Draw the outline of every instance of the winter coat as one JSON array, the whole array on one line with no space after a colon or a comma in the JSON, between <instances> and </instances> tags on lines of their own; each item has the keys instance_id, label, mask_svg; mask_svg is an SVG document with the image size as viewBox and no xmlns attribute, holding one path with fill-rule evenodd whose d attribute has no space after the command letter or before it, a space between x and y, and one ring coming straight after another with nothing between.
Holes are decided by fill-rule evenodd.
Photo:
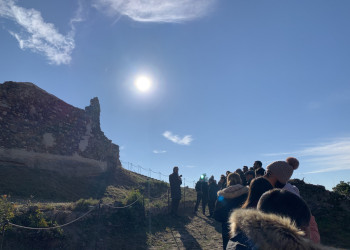
<instances>
[{"instance_id":1,"label":"winter coat","mask_svg":"<svg viewBox=\"0 0 350 250\"><path fill-rule=\"evenodd\" d=\"M208 189L209 201L216 201L217 197L217 193L219 190L218 186L215 182L211 182L209 185Z\"/></svg>"},{"instance_id":2,"label":"winter coat","mask_svg":"<svg viewBox=\"0 0 350 250\"><path fill-rule=\"evenodd\" d=\"M181 199L181 187L182 181L178 174L174 173L173 173L169 175L169 179L171 192L171 198L174 199Z\"/></svg>"},{"instance_id":3,"label":"winter coat","mask_svg":"<svg viewBox=\"0 0 350 250\"><path fill-rule=\"evenodd\" d=\"M235 184L237 185L230 186L224 189L217 192L218 199L217 200L215 205L214 216L215 220L219 221L224 223L228 221L229 214L231 210L236 208L240 208L242 204L243 204L247 197L248 191L249 189L245 186L239 185L241 184Z\"/></svg>"},{"instance_id":4,"label":"winter coat","mask_svg":"<svg viewBox=\"0 0 350 250\"><path fill-rule=\"evenodd\" d=\"M203 195L202 196L202 198L205 200L209 199L208 198L208 183L206 181L202 180L201 180L197 182L195 187L197 194Z\"/></svg>"},{"instance_id":5,"label":"winter coat","mask_svg":"<svg viewBox=\"0 0 350 250\"><path fill-rule=\"evenodd\" d=\"M317 250L336 249L334 248L326 247L319 244L316 244L304 237L304 233L295 227L295 225L289 218L285 217L284 218L274 214L266 214L260 211L253 209L238 209L233 212L229 218L231 238L227 246L227 250L236 250L240 249L251 250L278 250L282 249L287 250Z\"/></svg>"}]
</instances>

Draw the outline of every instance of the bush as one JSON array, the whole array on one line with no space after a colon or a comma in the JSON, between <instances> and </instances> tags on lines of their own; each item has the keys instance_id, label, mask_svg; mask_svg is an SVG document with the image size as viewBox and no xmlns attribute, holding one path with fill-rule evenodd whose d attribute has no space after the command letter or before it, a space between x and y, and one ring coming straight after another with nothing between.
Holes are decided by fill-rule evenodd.
<instances>
[{"instance_id":1,"label":"bush","mask_svg":"<svg viewBox=\"0 0 350 250\"><path fill-rule=\"evenodd\" d=\"M33 230L23 229L12 227L12 229L8 230L7 237L6 237L8 241L6 245L16 244L16 247L19 247L19 245L30 246L34 249L46 249L53 248L57 246L61 246L64 239L63 230L62 228L58 228L47 230ZM35 228L45 228L57 226L57 223L50 220L46 218L44 213L36 206L31 206L27 211L17 215L12 218L12 223L18 225Z\"/></svg>"},{"instance_id":2,"label":"bush","mask_svg":"<svg viewBox=\"0 0 350 250\"><path fill-rule=\"evenodd\" d=\"M14 217L14 205L7 201L7 195L3 195L1 196L0 197L0 224L3 225L7 223L9 221ZM4 227L5 231L8 227L8 225L7 225Z\"/></svg>"},{"instance_id":3,"label":"bush","mask_svg":"<svg viewBox=\"0 0 350 250\"><path fill-rule=\"evenodd\" d=\"M87 211L91 209L91 206L94 206L98 204L100 202L97 200L95 200L91 198L87 199L80 199L73 204L73 206L72 210L75 211Z\"/></svg>"},{"instance_id":4,"label":"bush","mask_svg":"<svg viewBox=\"0 0 350 250\"><path fill-rule=\"evenodd\" d=\"M333 186L333 191L342 195L344 195L348 197L350 197L350 182L345 183L344 181L340 181L339 185L338 183L334 188Z\"/></svg>"}]
</instances>

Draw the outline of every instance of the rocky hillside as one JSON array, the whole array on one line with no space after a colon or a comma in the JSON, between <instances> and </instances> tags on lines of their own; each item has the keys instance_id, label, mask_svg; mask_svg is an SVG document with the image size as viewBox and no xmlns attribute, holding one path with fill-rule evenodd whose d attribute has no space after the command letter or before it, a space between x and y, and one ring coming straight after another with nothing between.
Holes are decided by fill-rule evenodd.
<instances>
[{"instance_id":1,"label":"rocky hillside","mask_svg":"<svg viewBox=\"0 0 350 250\"><path fill-rule=\"evenodd\" d=\"M350 200L343 196L337 193L326 190L324 186L308 184L301 180L296 179L291 181L292 184L298 187L302 198L306 201L310 208L312 213L315 217L318 224L319 230L321 237L321 242L326 245L345 248L350 248Z\"/></svg>"}]
</instances>

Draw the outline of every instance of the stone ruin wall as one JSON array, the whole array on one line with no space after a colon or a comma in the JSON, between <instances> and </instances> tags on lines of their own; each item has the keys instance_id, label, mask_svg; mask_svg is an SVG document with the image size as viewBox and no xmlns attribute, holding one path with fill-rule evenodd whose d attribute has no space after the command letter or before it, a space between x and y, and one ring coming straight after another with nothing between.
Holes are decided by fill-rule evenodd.
<instances>
[{"instance_id":1,"label":"stone ruin wall","mask_svg":"<svg viewBox=\"0 0 350 250\"><path fill-rule=\"evenodd\" d=\"M0 85L0 164L8 164L55 171L65 175L82 176L91 176L100 174L121 165L119 159L119 147L106 137L100 128L100 107L98 98L91 99L90 105L83 109L75 108L31 83L6 82Z\"/></svg>"}]
</instances>

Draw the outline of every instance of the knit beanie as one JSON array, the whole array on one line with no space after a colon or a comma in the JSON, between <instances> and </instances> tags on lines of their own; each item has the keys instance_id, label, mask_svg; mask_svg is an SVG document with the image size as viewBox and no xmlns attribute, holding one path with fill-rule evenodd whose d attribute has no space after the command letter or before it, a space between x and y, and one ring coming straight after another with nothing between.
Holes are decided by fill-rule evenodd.
<instances>
[{"instance_id":1,"label":"knit beanie","mask_svg":"<svg viewBox=\"0 0 350 250\"><path fill-rule=\"evenodd\" d=\"M267 172L271 172L277 179L277 180L283 184L286 184L289 179L290 179L292 175L294 170L298 168L299 164L299 162L296 158L292 157L288 157L285 161L276 161L267 166Z\"/></svg>"}]
</instances>

